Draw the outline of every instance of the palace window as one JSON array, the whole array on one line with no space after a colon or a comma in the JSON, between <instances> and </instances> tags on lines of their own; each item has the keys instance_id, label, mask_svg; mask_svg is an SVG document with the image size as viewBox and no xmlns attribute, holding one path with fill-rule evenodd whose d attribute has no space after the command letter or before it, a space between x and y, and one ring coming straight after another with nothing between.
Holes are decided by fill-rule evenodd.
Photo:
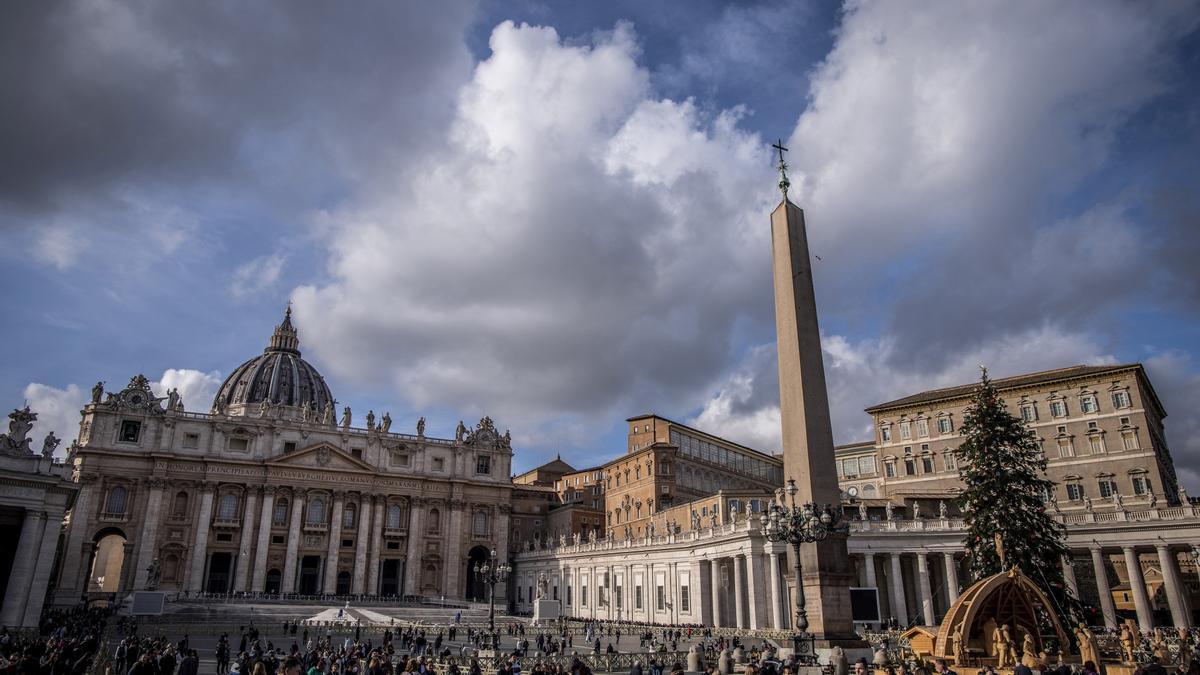
<instances>
[{"instance_id":1,"label":"palace window","mask_svg":"<svg viewBox=\"0 0 1200 675\"><path fill-rule=\"evenodd\" d=\"M1059 400L1050 401L1050 411L1053 417L1065 417L1068 413L1065 401Z\"/></svg>"},{"instance_id":2,"label":"palace window","mask_svg":"<svg viewBox=\"0 0 1200 675\"><path fill-rule=\"evenodd\" d=\"M107 497L105 504L105 513L112 514L124 514L126 510L128 493L125 487L117 485L111 488Z\"/></svg>"},{"instance_id":3,"label":"palace window","mask_svg":"<svg viewBox=\"0 0 1200 675\"><path fill-rule=\"evenodd\" d=\"M1134 475L1132 478L1133 491L1135 495L1148 495L1152 493L1150 478L1144 475Z\"/></svg>"},{"instance_id":4,"label":"palace window","mask_svg":"<svg viewBox=\"0 0 1200 675\"><path fill-rule=\"evenodd\" d=\"M326 505L323 497L316 497L309 504L307 515L307 522L317 524L325 522L325 509Z\"/></svg>"},{"instance_id":5,"label":"palace window","mask_svg":"<svg viewBox=\"0 0 1200 675\"><path fill-rule=\"evenodd\" d=\"M490 456L482 455L477 457L476 474L490 474L491 470L491 460Z\"/></svg>"},{"instance_id":6,"label":"palace window","mask_svg":"<svg viewBox=\"0 0 1200 675\"><path fill-rule=\"evenodd\" d=\"M218 508L218 519L223 520L232 520L237 518L238 512L238 499L236 495L232 494L226 494L221 496Z\"/></svg>"},{"instance_id":7,"label":"palace window","mask_svg":"<svg viewBox=\"0 0 1200 675\"><path fill-rule=\"evenodd\" d=\"M661 611L665 610L665 587L659 582L656 586L656 604L657 610Z\"/></svg>"},{"instance_id":8,"label":"palace window","mask_svg":"<svg viewBox=\"0 0 1200 675\"><path fill-rule=\"evenodd\" d=\"M929 474L934 472L934 465L933 456L930 454L925 454L921 457L922 469L922 473Z\"/></svg>"},{"instance_id":9,"label":"palace window","mask_svg":"<svg viewBox=\"0 0 1200 675\"><path fill-rule=\"evenodd\" d=\"M911 476L916 474L916 469L911 447L906 447L905 450L904 464L905 470L905 475Z\"/></svg>"},{"instance_id":10,"label":"palace window","mask_svg":"<svg viewBox=\"0 0 1200 675\"><path fill-rule=\"evenodd\" d=\"M1074 451L1070 438L1064 438L1057 441L1059 453L1059 457L1063 458L1072 457L1074 456Z\"/></svg>"},{"instance_id":11,"label":"palace window","mask_svg":"<svg viewBox=\"0 0 1200 675\"><path fill-rule=\"evenodd\" d=\"M1082 413L1089 414L1097 412L1098 408L1095 397L1089 394L1081 397L1080 400L1080 408Z\"/></svg>"},{"instance_id":12,"label":"palace window","mask_svg":"<svg viewBox=\"0 0 1200 675\"><path fill-rule=\"evenodd\" d=\"M680 587L680 611L684 613L690 613L690 588L686 577Z\"/></svg>"},{"instance_id":13,"label":"palace window","mask_svg":"<svg viewBox=\"0 0 1200 675\"><path fill-rule=\"evenodd\" d=\"M356 525L356 520L357 506L353 503L349 503L344 507L342 515L342 527L345 529L355 529Z\"/></svg>"},{"instance_id":14,"label":"palace window","mask_svg":"<svg viewBox=\"0 0 1200 675\"><path fill-rule=\"evenodd\" d=\"M944 452L943 456L944 460L944 466L947 471L953 471L957 470L955 451L951 449Z\"/></svg>"},{"instance_id":15,"label":"palace window","mask_svg":"<svg viewBox=\"0 0 1200 675\"><path fill-rule=\"evenodd\" d=\"M274 526L281 526L287 523L288 517L288 498L282 498L277 500L274 506L273 523Z\"/></svg>"},{"instance_id":16,"label":"palace window","mask_svg":"<svg viewBox=\"0 0 1200 675\"><path fill-rule=\"evenodd\" d=\"M928 420L924 419L919 419L917 422L917 429L918 437L923 438L927 438L929 434Z\"/></svg>"},{"instance_id":17,"label":"palace window","mask_svg":"<svg viewBox=\"0 0 1200 675\"><path fill-rule=\"evenodd\" d=\"M939 434L949 434L953 432L952 419L948 416L943 416L938 419L938 428Z\"/></svg>"},{"instance_id":18,"label":"palace window","mask_svg":"<svg viewBox=\"0 0 1200 675\"><path fill-rule=\"evenodd\" d=\"M1034 404L1025 404L1020 407L1021 420L1027 423L1031 423L1037 420L1036 408Z\"/></svg>"},{"instance_id":19,"label":"palace window","mask_svg":"<svg viewBox=\"0 0 1200 675\"><path fill-rule=\"evenodd\" d=\"M1068 483L1066 486L1066 492L1069 501L1083 501L1085 494L1083 486L1079 483Z\"/></svg>"},{"instance_id":20,"label":"palace window","mask_svg":"<svg viewBox=\"0 0 1200 675\"><path fill-rule=\"evenodd\" d=\"M1122 445L1125 450L1133 450L1138 448L1138 444L1136 434L1133 432L1122 432Z\"/></svg>"},{"instance_id":21,"label":"palace window","mask_svg":"<svg viewBox=\"0 0 1200 675\"><path fill-rule=\"evenodd\" d=\"M1102 498L1111 498L1117 491L1117 485L1115 481L1109 478L1102 478L1098 480L1098 485L1099 493Z\"/></svg>"},{"instance_id":22,"label":"palace window","mask_svg":"<svg viewBox=\"0 0 1200 675\"><path fill-rule=\"evenodd\" d=\"M1111 393L1111 400L1114 408L1120 409L1130 407L1131 405L1130 397L1127 391L1115 391Z\"/></svg>"},{"instance_id":23,"label":"palace window","mask_svg":"<svg viewBox=\"0 0 1200 675\"><path fill-rule=\"evenodd\" d=\"M639 580L635 585L635 608L639 610L643 608L643 589L642 585Z\"/></svg>"},{"instance_id":24,"label":"palace window","mask_svg":"<svg viewBox=\"0 0 1200 675\"><path fill-rule=\"evenodd\" d=\"M886 460L885 463L885 476L889 478L893 478L896 476L895 463L893 460Z\"/></svg>"},{"instance_id":25,"label":"palace window","mask_svg":"<svg viewBox=\"0 0 1200 675\"><path fill-rule=\"evenodd\" d=\"M1104 449L1102 437L1098 435L1093 435L1089 437L1089 444L1092 455L1104 454Z\"/></svg>"},{"instance_id":26,"label":"palace window","mask_svg":"<svg viewBox=\"0 0 1200 675\"><path fill-rule=\"evenodd\" d=\"M901 440L911 440L911 429L910 422L906 421L900 422L900 436Z\"/></svg>"},{"instance_id":27,"label":"palace window","mask_svg":"<svg viewBox=\"0 0 1200 675\"><path fill-rule=\"evenodd\" d=\"M401 506L397 504L393 504L388 507L387 516L387 522L386 527L389 529L401 529Z\"/></svg>"},{"instance_id":28,"label":"palace window","mask_svg":"<svg viewBox=\"0 0 1200 675\"><path fill-rule=\"evenodd\" d=\"M880 433L882 443L887 443L891 441L891 433L890 426L880 426Z\"/></svg>"}]
</instances>

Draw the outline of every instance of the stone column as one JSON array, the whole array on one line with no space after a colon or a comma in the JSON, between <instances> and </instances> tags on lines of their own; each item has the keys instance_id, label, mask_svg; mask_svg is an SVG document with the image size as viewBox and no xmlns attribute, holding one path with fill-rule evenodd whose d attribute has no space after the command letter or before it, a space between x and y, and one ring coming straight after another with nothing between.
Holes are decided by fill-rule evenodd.
<instances>
[{"instance_id":1,"label":"stone column","mask_svg":"<svg viewBox=\"0 0 1200 675\"><path fill-rule=\"evenodd\" d=\"M199 592L203 586L208 540L211 524L214 493L212 484L205 483L200 486L201 494L201 501L198 515L195 526L195 535L191 560L187 574L187 582L184 588L193 593Z\"/></svg>"},{"instance_id":2,"label":"stone column","mask_svg":"<svg viewBox=\"0 0 1200 675\"><path fill-rule=\"evenodd\" d=\"M892 612L896 620L903 626L907 626L909 620L904 591L904 584L901 558L899 553L889 553L891 571L888 580L892 598Z\"/></svg>"},{"instance_id":3,"label":"stone column","mask_svg":"<svg viewBox=\"0 0 1200 675\"><path fill-rule=\"evenodd\" d=\"M1135 548L1127 545L1123 550L1129 582L1134 599L1137 618L1140 631L1150 631L1154 628L1153 616L1139 559Z\"/></svg>"},{"instance_id":4,"label":"stone column","mask_svg":"<svg viewBox=\"0 0 1200 675\"><path fill-rule=\"evenodd\" d=\"M1186 600L1175 555L1166 544L1158 544L1156 548L1163 574L1165 587L1165 593L1171 613L1173 623L1176 628L1183 627L1190 628L1190 622L1186 606Z\"/></svg>"},{"instance_id":5,"label":"stone column","mask_svg":"<svg viewBox=\"0 0 1200 675\"><path fill-rule=\"evenodd\" d=\"M358 522L355 523L357 529L356 546L351 591L354 595L362 595L365 591L365 578L368 565L367 560L368 544L372 531L372 506L370 496L360 496L357 512Z\"/></svg>"},{"instance_id":6,"label":"stone column","mask_svg":"<svg viewBox=\"0 0 1200 675\"><path fill-rule=\"evenodd\" d=\"M765 627L766 617L765 609L761 601L765 593L763 578L761 556L753 552L747 555L748 623L750 629L757 630Z\"/></svg>"},{"instance_id":7,"label":"stone column","mask_svg":"<svg viewBox=\"0 0 1200 675\"><path fill-rule=\"evenodd\" d=\"M382 531L385 526L386 508L386 499L381 496L376 498L375 509L375 516L372 522L372 528L370 532L371 544L367 577L366 591L368 595L377 595L379 591L379 573L382 542Z\"/></svg>"},{"instance_id":8,"label":"stone column","mask_svg":"<svg viewBox=\"0 0 1200 675\"><path fill-rule=\"evenodd\" d=\"M773 551L768 556L768 574L770 581L771 613L771 627L777 630L782 630L783 622L783 599L781 593L781 584L779 564L779 555Z\"/></svg>"},{"instance_id":9,"label":"stone column","mask_svg":"<svg viewBox=\"0 0 1200 675\"><path fill-rule=\"evenodd\" d=\"M162 500L164 492L165 482L157 479L149 479L145 483L149 489L146 507L144 512L135 570L133 590L141 590L145 588L148 577L148 568L156 557L157 545L157 534L162 512Z\"/></svg>"},{"instance_id":10,"label":"stone column","mask_svg":"<svg viewBox=\"0 0 1200 675\"><path fill-rule=\"evenodd\" d=\"M959 597L959 589L958 570L954 552L943 552L945 574L949 605L953 605Z\"/></svg>"},{"instance_id":11,"label":"stone column","mask_svg":"<svg viewBox=\"0 0 1200 675\"><path fill-rule=\"evenodd\" d=\"M22 624L27 603L31 594L32 581L38 564L38 556L46 519L46 513L26 509L18 542L10 571L2 608L0 608L0 625L9 626L18 626Z\"/></svg>"},{"instance_id":12,"label":"stone column","mask_svg":"<svg viewBox=\"0 0 1200 675\"><path fill-rule=\"evenodd\" d=\"M417 586L420 563L420 542L423 538L420 527L422 521L421 512L424 508L424 500L414 498L409 501L410 520L407 541L407 549L404 570L404 582L401 595L417 595Z\"/></svg>"},{"instance_id":13,"label":"stone column","mask_svg":"<svg viewBox=\"0 0 1200 675\"><path fill-rule=\"evenodd\" d=\"M462 541L465 533L463 527L464 504L456 500L451 502L448 507L450 511L449 528L444 534L447 549L445 571L447 581L444 587L446 597L457 599L461 597L460 584L462 575L460 570ZM490 526L495 527L495 522L490 522Z\"/></svg>"},{"instance_id":14,"label":"stone column","mask_svg":"<svg viewBox=\"0 0 1200 675\"><path fill-rule=\"evenodd\" d=\"M23 626L39 626L41 615L51 574L64 515L56 512L56 514L45 514L42 536L30 592L26 605ZM10 576L10 587L12 581Z\"/></svg>"},{"instance_id":15,"label":"stone column","mask_svg":"<svg viewBox=\"0 0 1200 675\"><path fill-rule=\"evenodd\" d=\"M734 588L735 590L735 627L741 629L745 628L746 601L745 596L745 589L743 581L743 575L745 567L745 555L738 554L733 557Z\"/></svg>"},{"instance_id":16,"label":"stone column","mask_svg":"<svg viewBox=\"0 0 1200 675\"><path fill-rule=\"evenodd\" d=\"M1073 560L1069 551L1068 554L1063 557L1061 565L1065 583L1068 591L1072 597L1079 598L1078 584L1074 570Z\"/></svg>"},{"instance_id":17,"label":"stone column","mask_svg":"<svg viewBox=\"0 0 1200 675\"><path fill-rule=\"evenodd\" d=\"M1113 628L1117 627L1117 617L1107 574L1105 559L1102 549L1098 546L1092 546L1090 550L1092 558L1098 594L1106 627Z\"/></svg>"},{"instance_id":18,"label":"stone column","mask_svg":"<svg viewBox=\"0 0 1200 675\"><path fill-rule=\"evenodd\" d=\"M345 494L341 492L335 492L333 496L333 504L332 508L326 559L323 593L331 595L336 593L337 579L339 564L339 555L341 542L342 522Z\"/></svg>"},{"instance_id":19,"label":"stone column","mask_svg":"<svg viewBox=\"0 0 1200 675\"><path fill-rule=\"evenodd\" d=\"M80 487L70 515L70 520L59 578L58 589L71 590L63 599L72 605L87 589L87 578L90 574L90 570L81 569L87 564L90 541L90 526L94 508L92 500L97 490L98 477L92 474L80 475Z\"/></svg>"},{"instance_id":20,"label":"stone column","mask_svg":"<svg viewBox=\"0 0 1200 675\"><path fill-rule=\"evenodd\" d=\"M281 594L296 593L297 563L298 548L301 535L302 521L304 514L305 493L297 489L293 494L288 526L289 527L285 558L285 564L281 586Z\"/></svg>"},{"instance_id":21,"label":"stone column","mask_svg":"<svg viewBox=\"0 0 1200 675\"><path fill-rule=\"evenodd\" d=\"M268 555L274 512L275 487L269 485L261 488L262 500L259 517L258 534L254 562L250 592L265 592L265 577L269 561Z\"/></svg>"},{"instance_id":22,"label":"stone column","mask_svg":"<svg viewBox=\"0 0 1200 675\"><path fill-rule=\"evenodd\" d=\"M710 563L710 580L712 612L712 625L718 627L722 625L721 606L720 598L722 593L720 574L720 558L715 558Z\"/></svg>"},{"instance_id":23,"label":"stone column","mask_svg":"<svg viewBox=\"0 0 1200 675\"><path fill-rule=\"evenodd\" d=\"M863 554L864 573L864 587L877 587L877 576L875 566L875 554L872 552L867 552Z\"/></svg>"},{"instance_id":24,"label":"stone column","mask_svg":"<svg viewBox=\"0 0 1200 675\"><path fill-rule=\"evenodd\" d=\"M918 589L923 618L926 626L936 626L932 597L927 558L925 552L920 552L916 554L918 574Z\"/></svg>"},{"instance_id":25,"label":"stone column","mask_svg":"<svg viewBox=\"0 0 1200 675\"><path fill-rule=\"evenodd\" d=\"M247 490L246 497L241 516L242 530L239 545L239 550L233 592L245 592L250 574L252 550L253 545L258 502L258 492L252 488Z\"/></svg>"}]
</instances>

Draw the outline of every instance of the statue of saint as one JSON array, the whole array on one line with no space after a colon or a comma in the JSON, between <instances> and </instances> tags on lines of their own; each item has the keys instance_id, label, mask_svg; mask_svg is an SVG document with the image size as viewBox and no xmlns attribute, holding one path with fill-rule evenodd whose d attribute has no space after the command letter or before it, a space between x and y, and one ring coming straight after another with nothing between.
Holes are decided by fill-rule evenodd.
<instances>
[{"instance_id":1,"label":"statue of saint","mask_svg":"<svg viewBox=\"0 0 1200 675\"><path fill-rule=\"evenodd\" d=\"M267 416L269 412L270 408L270 399L263 399L260 405L259 410L258 417L263 418Z\"/></svg>"},{"instance_id":2,"label":"statue of saint","mask_svg":"<svg viewBox=\"0 0 1200 675\"><path fill-rule=\"evenodd\" d=\"M340 423L343 429L349 429L351 425L352 419L352 414L350 406L345 406L342 415Z\"/></svg>"},{"instance_id":3,"label":"statue of saint","mask_svg":"<svg viewBox=\"0 0 1200 675\"><path fill-rule=\"evenodd\" d=\"M42 450L42 456L47 459L52 459L54 452L62 440L56 437L52 430L44 439Z\"/></svg>"},{"instance_id":4,"label":"statue of saint","mask_svg":"<svg viewBox=\"0 0 1200 675\"><path fill-rule=\"evenodd\" d=\"M1090 513L1093 512L1093 505L1092 501L1090 497L1084 496L1084 506L1086 511Z\"/></svg>"},{"instance_id":5,"label":"statue of saint","mask_svg":"<svg viewBox=\"0 0 1200 675\"><path fill-rule=\"evenodd\" d=\"M418 420L416 428L418 437L424 437L425 433L425 429L426 425L425 419L422 415Z\"/></svg>"},{"instance_id":6,"label":"statue of saint","mask_svg":"<svg viewBox=\"0 0 1200 675\"><path fill-rule=\"evenodd\" d=\"M312 417L312 410L311 405L309 401L305 400L301 406L301 420L304 422L310 422Z\"/></svg>"},{"instance_id":7,"label":"statue of saint","mask_svg":"<svg viewBox=\"0 0 1200 675\"><path fill-rule=\"evenodd\" d=\"M546 598L548 594L548 589L549 581L545 572L540 572L537 579L536 599L540 600Z\"/></svg>"},{"instance_id":8,"label":"statue of saint","mask_svg":"<svg viewBox=\"0 0 1200 675\"><path fill-rule=\"evenodd\" d=\"M1120 492L1118 491L1113 493L1113 503L1115 507L1119 510L1124 510L1124 505L1123 498Z\"/></svg>"},{"instance_id":9,"label":"statue of saint","mask_svg":"<svg viewBox=\"0 0 1200 675\"><path fill-rule=\"evenodd\" d=\"M389 412L385 412L381 420L381 425L380 429L382 433L389 433L390 428L392 421L391 417Z\"/></svg>"},{"instance_id":10,"label":"statue of saint","mask_svg":"<svg viewBox=\"0 0 1200 675\"><path fill-rule=\"evenodd\" d=\"M919 520L921 517L921 512L920 503L914 500L912 508L912 514L913 520Z\"/></svg>"},{"instance_id":11,"label":"statue of saint","mask_svg":"<svg viewBox=\"0 0 1200 675\"><path fill-rule=\"evenodd\" d=\"M463 442L466 432L466 428L462 420L460 420L456 428L455 435L455 439L456 443L460 444Z\"/></svg>"},{"instance_id":12,"label":"statue of saint","mask_svg":"<svg viewBox=\"0 0 1200 675\"><path fill-rule=\"evenodd\" d=\"M374 430L375 426L375 415L372 410L369 410L366 419L366 426L369 431Z\"/></svg>"},{"instance_id":13,"label":"statue of saint","mask_svg":"<svg viewBox=\"0 0 1200 675\"><path fill-rule=\"evenodd\" d=\"M91 402L94 404L99 404L104 392L104 381L98 381L93 387L91 391Z\"/></svg>"},{"instance_id":14,"label":"statue of saint","mask_svg":"<svg viewBox=\"0 0 1200 675\"><path fill-rule=\"evenodd\" d=\"M333 403L327 401L322 412L322 423L325 425L332 426L334 421L333 410Z\"/></svg>"},{"instance_id":15,"label":"statue of saint","mask_svg":"<svg viewBox=\"0 0 1200 675\"><path fill-rule=\"evenodd\" d=\"M1154 509L1152 508L1156 508L1158 499L1155 493L1151 492L1148 498L1148 507Z\"/></svg>"},{"instance_id":16,"label":"statue of saint","mask_svg":"<svg viewBox=\"0 0 1200 675\"><path fill-rule=\"evenodd\" d=\"M885 517L887 521L893 520L894 510L894 506L889 500L885 505Z\"/></svg>"},{"instance_id":17,"label":"statue of saint","mask_svg":"<svg viewBox=\"0 0 1200 675\"><path fill-rule=\"evenodd\" d=\"M860 521L864 521L864 522L868 520L868 509L865 502L860 501L858 505L858 509Z\"/></svg>"},{"instance_id":18,"label":"statue of saint","mask_svg":"<svg viewBox=\"0 0 1200 675\"><path fill-rule=\"evenodd\" d=\"M150 591L156 590L160 580L161 572L160 564L158 559L155 557L147 568L147 579L145 585L145 590Z\"/></svg>"},{"instance_id":19,"label":"statue of saint","mask_svg":"<svg viewBox=\"0 0 1200 675\"><path fill-rule=\"evenodd\" d=\"M944 500L939 500L939 515L942 520L946 519L948 514L948 508Z\"/></svg>"},{"instance_id":20,"label":"statue of saint","mask_svg":"<svg viewBox=\"0 0 1200 675\"><path fill-rule=\"evenodd\" d=\"M179 401L179 394L177 388L168 389L167 402L167 411L176 411Z\"/></svg>"}]
</instances>

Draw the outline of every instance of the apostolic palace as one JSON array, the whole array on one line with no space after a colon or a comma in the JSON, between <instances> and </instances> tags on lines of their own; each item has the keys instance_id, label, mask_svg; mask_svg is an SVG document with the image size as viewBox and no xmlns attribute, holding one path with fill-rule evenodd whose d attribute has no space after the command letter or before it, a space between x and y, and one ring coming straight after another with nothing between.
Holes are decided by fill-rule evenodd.
<instances>
[{"instance_id":1,"label":"apostolic palace","mask_svg":"<svg viewBox=\"0 0 1200 675\"><path fill-rule=\"evenodd\" d=\"M789 628L799 580L807 591L809 616L823 635L845 635L851 624L936 625L968 583L962 554L965 530L956 502L961 487L953 453L971 386L926 391L870 407L874 439L833 449L810 279L783 266L807 264L802 213L786 199L773 214L785 453L761 452L652 413L629 418L627 446L607 462L577 468L560 458L516 476L510 437L486 417L447 439L425 436L423 418L410 433L397 433L388 412L360 415L338 405L324 378L303 356L289 309L261 353L234 368L204 412L187 411L177 391L155 392L141 374L117 391L95 386L64 462L53 458L58 439L47 435L40 454L31 449L34 412L16 409L0 442L0 541L0 575L4 598L0 625L35 625L44 604L72 605L84 600L122 601L131 591L158 590L172 597L382 599L481 601L486 590L477 570L494 548L515 567L512 578L497 588L513 613L530 612L537 587L568 616L753 628ZM1165 412L1141 364L1070 367L994 380L1009 407L1038 435L1055 488L1044 500L1067 530L1071 555L1062 561L1067 584L1110 627L1126 616L1142 626L1194 624L1200 605L1200 506L1179 486L1164 432ZM786 544L765 538L760 517L788 478L798 478L802 499L839 502L850 521L849 533L816 552L798 581Z\"/></svg>"}]
</instances>

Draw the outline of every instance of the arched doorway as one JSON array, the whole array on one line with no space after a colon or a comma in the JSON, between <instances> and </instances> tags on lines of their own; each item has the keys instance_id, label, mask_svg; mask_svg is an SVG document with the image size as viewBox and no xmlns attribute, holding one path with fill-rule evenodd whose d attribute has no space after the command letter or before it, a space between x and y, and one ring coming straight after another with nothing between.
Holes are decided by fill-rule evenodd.
<instances>
[{"instance_id":1,"label":"arched doorway","mask_svg":"<svg viewBox=\"0 0 1200 675\"><path fill-rule=\"evenodd\" d=\"M484 581L482 576L478 571L478 567L488 560L489 553L486 547L476 546L469 551L467 562L467 572L466 599L474 601L486 601L488 597L488 588Z\"/></svg>"},{"instance_id":2,"label":"arched doorway","mask_svg":"<svg viewBox=\"0 0 1200 675\"><path fill-rule=\"evenodd\" d=\"M349 595L351 591L351 574L347 571L342 571L337 574L336 587L336 595Z\"/></svg>"},{"instance_id":3,"label":"arched doorway","mask_svg":"<svg viewBox=\"0 0 1200 675\"><path fill-rule=\"evenodd\" d=\"M321 562L321 557L314 555L303 556L301 560L299 587L298 593L312 595L319 593L319 574Z\"/></svg>"},{"instance_id":4,"label":"arched doorway","mask_svg":"<svg viewBox=\"0 0 1200 675\"><path fill-rule=\"evenodd\" d=\"M228 552L215 552L211 554L207 580L205 587L207 593L226 593L230 588L232 573L232 554Z\"/></svg>"},{"instance_id":5,"label":"arched doorway","mask_svg":"<svg viewBox=\"0 0 1200 675\"><path fill-rule=\"evenodd\" d=\"M95 534L93 554L86 587L89 592L117 593L121 590L122 576L125 566L125 555L126 537L119 528L105 528Z\"/></svg>"},{"instance_id":6,"label":"arched doorway","mask_svg":"<svg viewBox=\"0 0 1200 675\"><path fill-rule=\"evenodd\" d=\"M265 593L270 594L280 594L281 581L282 577L280 570L276 569L271 569L266 574L265 589Z\"/></svg>"},{"instance_id":7,"label":"arched doorway","mask_svg":"<svg viewBox=\"0 0 1200 675\"><path fill-rule=\"evenodd\" d=\"M379 590L379 595L386 596L395 596L399 594L400 588L401 561L396 559L387 559L383 561Z\"/></svg>"}]
</instances>

